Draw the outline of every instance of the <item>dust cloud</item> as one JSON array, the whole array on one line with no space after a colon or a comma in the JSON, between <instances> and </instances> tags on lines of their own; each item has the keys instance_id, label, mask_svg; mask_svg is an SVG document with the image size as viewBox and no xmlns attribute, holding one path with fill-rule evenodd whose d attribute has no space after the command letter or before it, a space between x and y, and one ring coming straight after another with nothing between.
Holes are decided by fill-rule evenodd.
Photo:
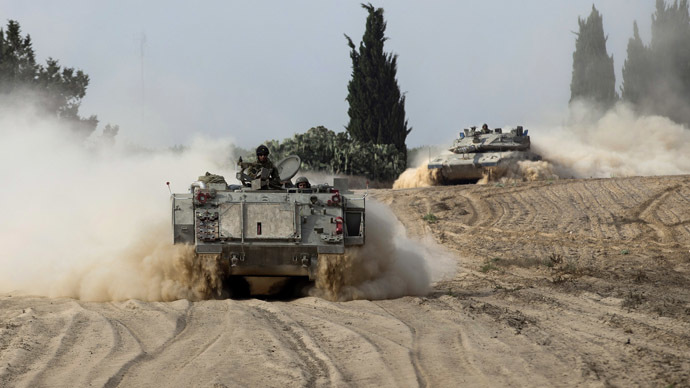
<instances>
[{"instance_id":1,"label":"dust cloud","mask_svg":"<svg viewBox=\"0 0 690 388\"><path fill-rule=\"evenodd\" d=\"M558 179L558 175L555 171L554 167L549 161L531 161L525 160L507 166L502 168L498 167L487 169L477 184L487 184L491 182L500 182L505 183L523 181L532 181L552 179ZM434 186L442 184L442 179L440 169L435 169L429 170L427 166L428 161L422 161L417 167L409 168L400 175L393 184L393 189L417 188ZM439 155L447 154L451 156L451 153L447 151Z\"/></svg>"},{"instance_id":2,"label":"dust cloud","mask_svg":"<svg viewBox=\"0 0 690 388\"><path fill-rule=\"evenodd\" d=\"M581 102L571 105L570 123L560 126L539 129L532 134L532 149L553 164L554 172L562 178L598 178L690 174L690 130L665 117L637 115L628 105L620 103L601 116L595 110Z\"/></svg>"},{"instance_id":3,"label":"dust cloud","mask_svg":"<svg viewBox=\"0 0 690 388\"><path fill-rule=\"evenodd\" d=\"M690 129L663 116L637 114L628 104L618 103L606 113L584 101L577 101L569 107L568 118L564 124L535 126L530 128L531 150L542 156L543 161L522 161L501 170L488 170L478 183L550 180L562 178L602 178L690 174ZM431 187L439 182L426 167L425 163L418 167L406 170L395 182L393 188Z\"/></svg>"},{"instance_id":4,"label":"dust cloud","mask_svg":"<svg viewBox=\"0 0 690 388\"><path fill-rule=\"evenodd\" d=\"M420 187L427 187L434 186L440 183L440 170L438 169L429 170L426 162L420 166L413 168L409 168L403 172L393 184L393 189L415 188Z\"/></svg>"},{"instance_id":5,"label":"dust cloud","mask_svg":"<svg viewBox=\"0 0 690 388\"><path fill-rule=\"evenodd\" d=\"M366 220L366 242L364 246L347 248L345 255L330 254L320 255L316 287L311 290L309 294L331 300L342 301L357 299L384 299L400 297L408 295L424 295L428 293L432 283L452 277L456 270L456 261L450 254L430 239L423 241L415 241L406 237L404 228L388 207L368 198Z\"/></svg>"},{"instance_id":6,"label":"dust cloud","mask_svg":"<svg viewBox=\"0 0 690 388\"><path fill-rule=\"evenodd\" d=\"M187 245L173 245L170 241L169 225L158 225L144 235L136 239L132 245L114 256L97 262L83 263L81 267L76 267L57 282L51 293L56 296L67 296L83 300L102 301L137 299L152 301L170 301L179 299L200 300L219 296L222 289L222 280L219 276L218 262L213 257L195 256L193 246Z\"/></svg>"},{"instance_id":7,"label":"dust cloud","mask_svg":"<svg viewBox=\"0 0 690 388\"><path fill-rule=\"evenodd\" d=\"M476 184L501 183L507 183L533 181L555 180L559 178L555 171L553 164L545 160L537 161L522 160L509 165L504 168L495 168L489 169L484 173L482 178Z\"/></svg>"},{"instance_id":8,"label":"dust cloud","mask_svg":"<svg viewBox=\"0 0 690 388\"><path fill-rule=\"evenodd\" d=\"M426 167L433 157L442 154L451 154L445 149L448 147L438 146L426 146L414 154L414 159L408 162L408 166L415 166L406 169L396 180L393 184L393 189L399 189L423 187L428 187L440 184L441 180L440 171L436 169L431 171Z\"/></svg>"},{"instance_id":9,"label":"dust cloud","mask_svg":"<svg viewBox=\"0 0 690 388\"><path fill-rule=\"evenodd\" d=\"M100 141L97 134L84 141L53 121L42 119L28 111L21 114L2 111L0 115L0 151L3 156L0 172L6 186L0 192L0 208L5 220L0 227L0 246L4 247L0 260L0 293L28 294L52 297L70 297L88 301L108 301L134 299L150 301L166 301L180 299L199 300L215 297L223 287L215 261L195 256L191 246L173 246L170 228L170 194L165 181L170 181L172 192L185 192L192 181L207 171L231 177L234 173L231 141L199 138L183 151L166 149L143 149L119 140L115 145ZM403 228L392 213L383 205L368 200L369 207L367 214L368 235L366 247L349 253L349 267L337 269L351 271L342 274L343 281L337 291L321 292L332 299L379 298L425 294L433 280L454 269L454 260L447 259L429 242L414 242L405 238ZM323 179L314 175L315 184Z\"/></svg>"},{"instance_id":10,"label":"dust cloud","mask_svg":"<svg viewBox=\"0 0 690 388\"><path fill-rule=\"evenodd\" d=\"M0 172L4 182L0 195L0 210L5 220L0 227L0 246L4 247L0 259L0 292L30 294L54 297L62 296L96 301L134 299L150 300L201 299L211 296L215 280L199 274L210 265L202 260L194 261L190 248L173 246L170 228L170 194L165 181L170 181L173 192L185 192L190 182L207 171L232 177L230 148L231 140L197 138L184 152L144 149L122 142L112 145L100 142L97 133L85 141L54 121L42 119L31 111L29 106L23 113L0 111L0 152L3 156Z\"/></svg>"}]
</instances>

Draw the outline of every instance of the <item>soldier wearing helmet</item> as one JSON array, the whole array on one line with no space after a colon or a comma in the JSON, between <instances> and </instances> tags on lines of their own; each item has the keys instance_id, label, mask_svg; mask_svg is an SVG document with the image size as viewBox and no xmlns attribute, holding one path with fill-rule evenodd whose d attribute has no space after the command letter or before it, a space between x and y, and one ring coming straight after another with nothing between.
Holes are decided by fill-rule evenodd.
<instances>
[{"instance_id":1,"label":"soldier wearing helmet","mask_svg":"<svg viewBox=\"0 0 690 388\"><path fill-rule=\"evenodd\" d=\"M270 171L269 178L269 186L272 188L277 188L281 187L279 171L273 164L268 157L269 153L268 147L264 145L260 145L256 150L257 162L253 165L247 170L247 174L253 178L257 178L261 173L261 169L267 169Z\"/></svg>"},{"instance_id":2,"label":"soldier wearing helmet","mask_svg":"<svg viewBox=\"0 0 690 388\"><path fill-rule=\"evenodd\" d=\"M302 176L300 177L298 177L295 182L296 183L296 187L300 189L306 189L311 188L310 182L309 181L306 177Z\"/></svg>"}]
</instances>

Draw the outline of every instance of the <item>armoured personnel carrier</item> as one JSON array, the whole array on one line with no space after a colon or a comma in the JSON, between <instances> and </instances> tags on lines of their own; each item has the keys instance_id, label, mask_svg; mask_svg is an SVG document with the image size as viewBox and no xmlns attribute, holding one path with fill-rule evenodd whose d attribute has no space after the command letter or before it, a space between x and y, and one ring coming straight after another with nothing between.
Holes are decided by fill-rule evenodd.
<instances>
[{"instance_id":1,"label":"armoured personnel carrier","mask_svg":"<svg viewBox=\"0 0 690 388\"><path fill-rule=\"evenodd\" d=\"M190 185L189 193L172 195L172 211L173 243L178 244L193 244L198 257L210 258L217 263L221 276L246 277L306 277L313 281L318 274L319 257L324 254L343 254L348 246L364 245L365 195L355 195L348 190L346 179L334 179L333 186L325 184L304 188L291 188L290 179L299 171L300 159L296 156L290 156L277 163L282 188L269 187L267 172L264 168L255 176L246 175L251 163L239 162L241 169L237 174L240 185L227 185L223 177L210 175L203 176Z\"/></svg>"},{"instance_id":2,"label":"armoured personnel carrier","mask_svg":"<svg viewBox=\"0 0 690 388\"><path fill-rule=\"evenodd\" d=\"M485 176L501 172L517 162L523 160L541 160L541 156L530 151L530 138L527 131L521 126L504 133L502 128L490 129L486 125L480 129L473 127L464 130L454 142L448 153L439 155L428 163L428 170L437 170L443 184L475 183Z\"/></svg>"}]
</instances>

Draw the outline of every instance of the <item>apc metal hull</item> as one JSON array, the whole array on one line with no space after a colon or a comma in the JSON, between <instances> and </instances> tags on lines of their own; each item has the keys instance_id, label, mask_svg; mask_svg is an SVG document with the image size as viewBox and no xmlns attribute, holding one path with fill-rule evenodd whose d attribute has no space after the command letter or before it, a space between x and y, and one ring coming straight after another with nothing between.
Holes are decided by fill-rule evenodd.
<instances>
[{"instance_id":1,"label":"apc metal hull","mask_svg":"<svg viewBox=\"0 0 690 388\"><path fill-rule=\"evenodd\" d=\"M175 244L193 244L198 255L209 255L217 260L220 268L228 275L253 276L307 276L311 279L317 277L319 254L343 254L347 246L364 244L364 198L345 194L331 188L324 190L257 190L241 189L236 191L204 189L196 188L193 194L176 194L172 196L173 240Z\"/></svg>"}]
</instances>

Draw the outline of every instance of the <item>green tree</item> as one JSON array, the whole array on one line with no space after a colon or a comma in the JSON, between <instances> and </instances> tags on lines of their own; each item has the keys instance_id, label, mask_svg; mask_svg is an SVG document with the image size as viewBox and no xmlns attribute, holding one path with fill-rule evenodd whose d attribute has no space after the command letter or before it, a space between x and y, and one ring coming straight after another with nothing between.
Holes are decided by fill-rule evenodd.
<instances>
[{"instance_id":1,"label":"green tree","mask_svg":"<svg viewBox=\"0 0 690 388\"><path fill-rule=\"evenodd\" d=\"M687 47L690 36L690 18L687 0L675 1L671 4L667 5L664 0L656 0L656 12L652 17L652 25L651 48L656 54L671 60L659 62L663 67L675 73L682 71L687 70L689 64L685 61L690 53L690 48Z\"/></svg>"},{"instance_id":2,"label":"green tree","mask_svg":"<svg viewBox=\"0 0 690 388\"><path fill-rule=\"evenodd\" d=\"M650 93L651 66L649 50L643 43L639 35L638 27L636 22L633 23L633 37L629 40L627 48L627 56L622 71L623 79L623 83L621 87L621 95L623 100L636 104L640 103L645 96Z\"/></svg>"},{"instance_id":3,"label":"green tree","mask_svg":"<svg viewBox=\"0 0 690 388\"><path fill-rule=\"evenodd\" d=\"M573 56L573 66L571 86L571 102L577 99L585 99L593 101L606 109L612 106L618 99L615 89L615 76L613 62L613 57L608 55L606 48L607 37L605 37L603 27L603 18L593 5L592 10L586 21L578 17L579 29L576 40L576 46Z\"/></svg>"},{"instance_id":4,"label":"green tree","mask_svg":"<svg viewBox=\"0 0 690 388\"><path fill-rule=\"evenodd\" d=\"M20 85L29 84L35 81L39 67L36 63L30 35L22 38L19 24L11 19L8 23L6 34L0 27L0 92L6 93L12 91Z\"/></svg>"},{"instance_id":5,"label":"green tree","mask_svg":"<svg viewBox=\"0 0 690 388\"><path fill-rule=\"evenodd\" d=\"M352 77L348 85L348 93L347 100L349 104L348 114L350 119L346 129L352 138L363 143L386 144L393 144L400 153L405 154L406 150L405 139L411 130L405 117L405 96L401 94L396 78L397 68L397 55L384 52L386 22L384 21L382 8L375 9L371 4L361 4L368 12L365 31L358 51L350 37L345 35L351 51L350 55L352 60Z\"/></svg>"},{"instance_id":6,"label":"green tree","mask_svg":"<svg viewBox=\"0 0 690 388\"><path fill-rule=\"evenodd\" d=\"M640 39L636 23L633 26L633 36L628 43L628 54L623 71L623 80L622 93L624 100L633 103L641 112L666 116L679 123L690 124L690 48L690 17L688 0L677 0L672 3L667 3L663 0L656 0L656 12L652 15L651 38L650 46L645 46Z\"/></svg>"},{"instance_id":7,"label":"green tree","mask_svg":"<svg viewBox=\"0 0 690 388\"><path fill-rule=\"evenodd\" d=\"M44 66L37 64L30 36L22 37L20 25L17 21L9 20L6 33L0 28L0 95L11 96L20 103L31 101L46 114L57 118L66 123L77 133L85 137L89 136L95 129L98 123L96 116L85 118L80 117L78 112L81 102L85 95L90 78L81 70L76 71L72 68L62 68L55 59L49 58Z\"/></svg>"}]
</instances>

